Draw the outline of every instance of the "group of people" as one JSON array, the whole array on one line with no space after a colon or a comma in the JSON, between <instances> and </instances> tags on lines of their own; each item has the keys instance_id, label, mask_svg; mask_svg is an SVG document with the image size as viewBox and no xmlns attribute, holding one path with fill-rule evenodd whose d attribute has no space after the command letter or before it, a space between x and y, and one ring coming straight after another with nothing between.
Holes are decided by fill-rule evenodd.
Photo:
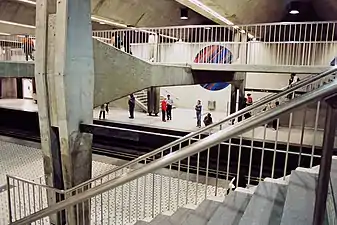
<instances>
[{"instance_id":1,"label":"group of people","mask_svg":"<svg viewBox=\"0 0 337 225\"><path fill-rule=\"evenodd\" d=\"M167 95L167 98L164 98L161 102L162 117L162 121L165 122L166 122L166 117L167 119L168 120L172 120L172 114L173 104L173 100L172 100L170 95Z\"/></svg>"}]
</instances>

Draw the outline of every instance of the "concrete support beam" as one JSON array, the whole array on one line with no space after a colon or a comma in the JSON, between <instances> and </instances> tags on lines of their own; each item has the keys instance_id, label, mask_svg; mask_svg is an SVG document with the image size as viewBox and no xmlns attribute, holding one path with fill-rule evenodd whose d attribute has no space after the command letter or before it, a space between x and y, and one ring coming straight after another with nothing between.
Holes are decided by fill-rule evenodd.
<instances>
[{"instance_id":1,"label":"concrete support beam","mask_svg":"<svg viewBox=\"0 0 337 225\"><path fill-rule=\"evenodd\" d=\"M35 67L34 63L28 62L10 62L0 61L0 77L15 77L30 78L34 77L34 71Z\"/></svg>"},{"instance_id":2,"label":"concrete support beam","mask_svg":"<svg viewBox=\"0 0 337 225\"><path fill-rule=\"evenodd\" d=\"M92 124L94 79L93 46L90 13L90 0L61 0L54 4L57 8L56 16L51 15L54 3L48 0L38 0L37 5L36 35L37 39L37 47L35 72L41 136L41 141L47 184L62 189L68 189L81 183L91 178L92 153L91 155L92 135L79 132L79 125L83 123ZM90 206L85 204L80 207L67 211L68 224L88 224L90 217ZM49 195L49 204L53 204L56 200L55 196ZM59 224L55 218L51 218L53 224ZM77 217L76 213L80 212L81 216ZM80 218L78 222L76 218Z\"/></svg>"}]
</instances>

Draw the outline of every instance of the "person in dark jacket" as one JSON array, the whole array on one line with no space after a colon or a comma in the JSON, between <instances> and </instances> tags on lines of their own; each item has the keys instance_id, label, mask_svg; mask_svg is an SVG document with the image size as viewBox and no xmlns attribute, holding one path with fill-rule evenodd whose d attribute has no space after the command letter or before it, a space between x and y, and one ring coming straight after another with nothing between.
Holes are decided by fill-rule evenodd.
<instances>
[{"instance_id":1,"label":"person in dark jacket","mask_svg":"<svg viewBox=\"0 0 337 225\"><path fill-rule=\"evenodd\" d=\"M106 103L105 108L107 115L109 112L109 103Z\"/></svg>"},{"instance_id":2,"label":"person in dark jacket","mask_svg":"<svg viewBox=\"0 0 337 225\"><path fill-rule=\"evenodd\" d=\"M201 125L201 121L202 107L201 100L199 100L198 99L197 104L195 107L197 122L197 127L199 127L200 129Z\"/></svg>"},{"instance_id":3,"label":"person in dark jacket","mask_svg":"<svg viewBox=\"0 0 337 225\"><path fill-rule=\"evenodd\" d=\"M205 116L203 123L204 121L205 126L208 126L212 124L213 122L211 115L211 113L208 113L206 117Z\"/></svg>"},{"instance_id":4,"label":"person in dark jacket","mask_svg":"<svg viewBox=\"0 0 337 225\"><path fill-rule=\"evenodd\" d=\"M130 117L128 118L133 119L134 119L134 115L135 103L135 98L133 94L130 94L130 97L128 102L129 108Z\"/></svg>"},{"instance_id":5,"label":"person in dark jacket","mask_svg":"<svg viewBox=\"0 0 337 225\"><path fill-rule=\"evenodd\" d=\"M102 118L102 116L104 120L105 118L105 106L103 103L100 107L99 118L100 121Z\"/></svg>"}]
</instances>

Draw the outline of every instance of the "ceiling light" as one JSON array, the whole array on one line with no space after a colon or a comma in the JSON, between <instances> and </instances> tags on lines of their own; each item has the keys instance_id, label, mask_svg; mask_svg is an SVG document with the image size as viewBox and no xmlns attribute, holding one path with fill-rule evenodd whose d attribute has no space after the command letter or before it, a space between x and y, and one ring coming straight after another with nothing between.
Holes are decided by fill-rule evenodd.
<instances>
[{"instance_id":1,"label":"ceiling light","mask_svg":"<svg viewBox=\"0 0 337 225\"><path fill-rule=\"evenodd\" d=\"M227 24L231 26L235 24L234 23L230 21L213 10L204 4L197 0L190 0L188 1L195 5L207 12L218 19Z\"/></svg>"},{"instance_id":2,"label":"ceiling light","mask_svg":"<svg viewBox=\"0 0 337 225\"><path fill-rule=\"evenodd\" d=\"M183 20L187 20L188 18L188 9L186 8L181 8L180 10L181 16L179 17Z\"/></svg>"},{"instance_id":3,"label":"ceiling light","mask_svg":"<svg viewBox=\"0 0 337 225\"><path fill-rule=\"evenodd\" d=\"M36 27L35 26L23 24L12 22L1 20L0 19L0 23L5 24L17 26L21 26L22 27L35 29Z\"/></svg>"},{"instance_id":4,"label":"ceiling light","mask_svg":"<svg viewBox=\"0 0 337 225\"><path fill-rule=\"evenodd\" d=\"M290 10L289 13L293 15L299 14L299 11L297 10Z\"/></svg>"},{"instance_id":5,"label":"ceiling light","mask_svg":"<svg viewBox=\"0 0 337 225\"><path fill-rule=\"evenodd\" d=\"M91 16L91 19L96 22L99 22L101 24L107 24L109 25L118 27L122 28L126 28L129 27L125 24L118 23L110 20L104 19L101 17L95 16Z\"/></svg>"},{"instance_id":6,"label":"ceiling light","mask_svg":"<svg viewBox=\"0 0 337 225\"><path fill-rule=\"evenodd\" d=\"M301 2L297 1L291 1L287 6L287 7L289 14L295 15L300 13L300 6Z\"/></svg>"},{"instance_id":7,"label":"ceiling light","mask_svg":"<svg viewBox=\"0 0 337 225\"><path fill-rule=\"evenodd\" d=\"M36 5L36 2L28 0L15 0L17 1L30 4L32 5Z\"/></svg>"},{"instance_id":8,"label":"ceiling light","mask_svg":"<svg viewBox=\"0 0 337 225\"><path fill-rule=\"evenodd\" d=\"M7 33L4 33L0 32L0 35L6 35L7 36L11 34Z\"/></svg>"}]
</instances>

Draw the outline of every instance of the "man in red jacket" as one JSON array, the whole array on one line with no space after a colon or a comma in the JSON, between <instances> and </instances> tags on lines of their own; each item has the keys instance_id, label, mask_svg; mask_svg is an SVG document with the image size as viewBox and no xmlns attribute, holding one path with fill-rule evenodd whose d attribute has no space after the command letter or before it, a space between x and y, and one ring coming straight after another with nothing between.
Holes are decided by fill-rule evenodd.
<instances>
[{"instance_id":1,"label":"man in red jacket","mask_svg":"<svg viewBox=\"0 0 337 225\"><path fill-rule=\"evenodd\" d=\"M162 121L165 122L166 122L166 116L167 106L167 102L166 98L164 98L161 103L162 115Z\"/></svg>"}]
</instances>

